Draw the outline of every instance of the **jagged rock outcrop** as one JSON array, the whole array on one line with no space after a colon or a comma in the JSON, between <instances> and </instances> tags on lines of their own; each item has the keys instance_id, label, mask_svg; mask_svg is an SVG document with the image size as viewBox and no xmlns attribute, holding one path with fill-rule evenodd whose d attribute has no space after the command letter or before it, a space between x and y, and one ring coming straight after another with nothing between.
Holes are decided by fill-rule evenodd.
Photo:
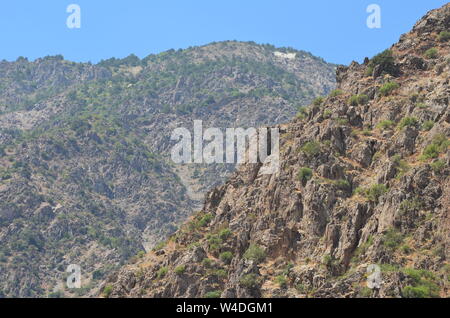
<instances>
[{"instance_id":1,"label":"jagged rock outcrop","mask_svg":"<svg viewBox=\"0 0 450 318\"><path fill-rule=\"evenodd\" d=\"M281 166L280 173L266 176L257 174L262 165L245 165L223 185L210 192L203 209L187 223L161 247L146 255L137 263L128 265L105 281L102 295L109 297L443 297L449 297L450 171L450 107L450 46L444 35L450 30L450 3L432 12L419 21L411 32L402 36L399 42L386 51L363 64L354 63L337 71L338 89L323 101L318 100L291 123L279 126L282 133L280 143ZM371 264L378 265L382 279L380 288L370 289L367 284Z\"/></svg>"}]
</instances>

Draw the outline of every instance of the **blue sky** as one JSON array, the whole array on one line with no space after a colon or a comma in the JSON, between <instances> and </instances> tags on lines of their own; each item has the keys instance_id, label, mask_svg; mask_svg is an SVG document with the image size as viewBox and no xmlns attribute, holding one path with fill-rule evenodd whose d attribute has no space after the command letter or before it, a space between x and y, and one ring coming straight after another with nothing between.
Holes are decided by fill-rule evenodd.
<instances>
[{"instance_id":1,"label":"blue sky","mask_svg":"<svg viewBox=\"0 0 450 318\"><path fill-rule=\"evenodd\" d=\"M366 56L370 57L388 47L399 39L400 35L408 31L418 19L431 9L437 8L448 2L443 0L256 0L50 0L5 0L0 3L0 59L15 60L19 55L33 59L48 55L63 54L67 60L96 62L111 57L124 57L132 53L141 57L173 48L177 49L206 44L213 41L232 40L252 41L296 48L308 51L330 62L347 64L354 60L360 61ZM382 29L370 29L366 26L367 6L373 3L381 5ZM69 15L66 11L67 6L74 3L81 7L81 29L68 29L65 21Z\"/></svg>"}]
</instances>

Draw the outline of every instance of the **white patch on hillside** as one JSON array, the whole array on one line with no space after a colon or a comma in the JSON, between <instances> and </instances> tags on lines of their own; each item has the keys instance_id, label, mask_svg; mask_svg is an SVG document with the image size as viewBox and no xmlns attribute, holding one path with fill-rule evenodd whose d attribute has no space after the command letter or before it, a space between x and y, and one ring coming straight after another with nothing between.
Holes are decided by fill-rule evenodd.
<instances>
[{"instance_id":1,"label":"white patch on hillside","mask_svg":"<svg viewBox=\"0 0 450 318\"><path fill-rule=\"evenodd\" d=\"M285 53L279 51L273 52L275 53L273 54L277 57L285 59L289 59L292 60L296 58L297 54L295 53Z\"/></svg>"}]
</instances>

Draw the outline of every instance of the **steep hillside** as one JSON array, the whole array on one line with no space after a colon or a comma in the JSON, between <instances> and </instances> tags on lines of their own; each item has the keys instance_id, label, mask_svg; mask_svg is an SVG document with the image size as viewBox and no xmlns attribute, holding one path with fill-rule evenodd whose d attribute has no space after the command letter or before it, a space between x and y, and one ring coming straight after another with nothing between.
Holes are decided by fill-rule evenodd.
<instances>
[{"instance_id":1,"label":"steep hillside","mask_svg":"<svg viewBox=\"0 0 450 318\"><path fill-rule=\"evenodd\" d=\"M72 63L59 56L42 58L32 62L22 58L14 62L0 62L0 296L12 297L61 296L85 295L88 291L97 287L99 280L116 267L122 265L132 257L150 249L173 232L202 203L204 191L222 182L233 166L175 166L169 159L171 130L178 127L192 127L193 120L203 120L205 125L218 127L255 126L284 122L293 115L299 106L309 103L316 96L327 94L333 87L335 66L304 52L259 45L252 43L225 42L177 51L170 51L140 59L132 55L124 59L109 59L96 65ZM65 290L65 271L69 264L78 264L82 268L83 288L74 292ZM289 59L274 53L283 51L295 52L296 58Z\"/></svg>"},{"instance_id":2,"label":"steep hillside","mask_svg":"<svg viewBox=\"0 0 450 318\"><path fill-rule=\"evenodd\" d=\"M268 176L260 174L261 165L244 165L223 185L210 192L202 211L197 214L163 245L110 276L103 286L103 296L110 297L441 297L449 297L450 169L450 111L449 107L450 39L450 3L442 8L430 12L391 48L361 65L355 62L348 67L340 67L337 72L338 88L325 99L318 99L291 123L280 126L281 173ZM381 289L367 288L368 269L370 264L379 265L382 277Z\"/></svg>"}]
</instances>

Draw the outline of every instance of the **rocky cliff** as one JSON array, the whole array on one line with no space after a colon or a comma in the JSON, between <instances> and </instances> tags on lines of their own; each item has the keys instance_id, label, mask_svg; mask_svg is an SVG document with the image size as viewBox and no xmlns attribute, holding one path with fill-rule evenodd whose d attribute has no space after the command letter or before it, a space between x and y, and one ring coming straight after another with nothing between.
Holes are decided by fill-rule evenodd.
<instances>
[{"instance_id":1,"label":"rocky cliff","mask_svg":"<svg viewBox=\"0 0 450 318\"><path fill-rule=\"evenodd\" d=\"M113 269L144 253L170 234L194 211L212 185L221 184L233 166L176 166L170 161L171 133L177 127L191 128L194 120L203 120L205 127L241 127L280 123L291 117L299 106L307 104L317 96L327 94L334 86L334 66L305 52L252 43L222 42L178 51L173 50L141 59L133 55L123 59L110 59L97 64L69 62L61 56L48 57L31 61L21 58L14 62L0 61L0 297L84 296L91 290L95 291L100 281ZM82 289L69 291L65 286L68 264L79 264L82 270ZM279 57L276 52L289 52L294 58Z\"/></svg>"},{"instance_id":2,"label":"rocky cliff","mask_svg":"<svg viewBox=\"0 0 450 318\"><path fill-rule=\"evenodd\" d=\"M269 176L260 174L261 165L244 165L223 185L210 192L202 211L194 216L162 246L110 276L103 286L102 296L109 297L449 297L450 169L450 111L449 107L450 89L450 3L441 8L430 12L388 50L361 64L354 62L348 67L340 67L337 72L338 88L324 99L317 99L289 124L279 126L281 132L280 143L281 171ZM371 268L380 271L381 283L377 288L369 288L367 282L372 276Z\"/></svg>"}]
</instances>

